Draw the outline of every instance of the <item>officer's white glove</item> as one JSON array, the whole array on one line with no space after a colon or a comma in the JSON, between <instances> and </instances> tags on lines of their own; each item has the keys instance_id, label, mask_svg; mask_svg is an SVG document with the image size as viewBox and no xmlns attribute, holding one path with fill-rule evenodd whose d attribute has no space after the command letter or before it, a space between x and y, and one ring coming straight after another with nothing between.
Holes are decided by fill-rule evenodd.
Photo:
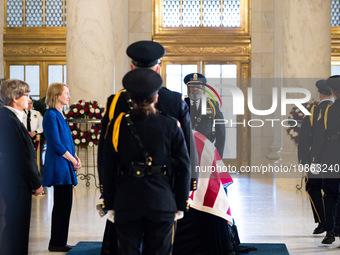
<instances>
[{"instance_id":1,"label":"officer's white glove","mask_svg":"<svg viewBox=\"0 0 340 255\"><path fill-rule=\"evenodd\" d=\"M182 219L184 216L184 212L182 211L177 211L175 214L174 222L175 221Z\"/></svg>"},{"instance_id":2,"label":"officer's white glove","mask_svg":"<svg viewBox=\"0 0 340 255\"><path fill-rule=\"evenodd\" d=\"M114 221L115 215L115 211L113 210L108 210L107 216L107 220L111 221L112 223L116 222Z\"/></svg>"},{"instance_id":3,"label":"officer's white glove","mask_svg":"<svg viewBox=\"0 0 340 255\"><path fill-rule=\"evenodd\" d=\"M321 170L321 165L319 164L311 163L310 168L310 173L316 175L320 174Z\"/></svg>"}]
</instances>

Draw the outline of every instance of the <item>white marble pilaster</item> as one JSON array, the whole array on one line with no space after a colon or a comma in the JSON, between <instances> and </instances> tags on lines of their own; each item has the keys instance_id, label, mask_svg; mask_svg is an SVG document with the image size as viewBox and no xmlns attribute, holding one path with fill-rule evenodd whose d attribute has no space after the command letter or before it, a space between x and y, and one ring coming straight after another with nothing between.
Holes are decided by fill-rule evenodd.
<instances>
[{"instance_id":1,"label":"white marble pilaster","mask_svg":"<svg viewBox=\"0 0 340 255\"><path fill-rule=\"evenodd\" d=\"M327 78L330 74L331 44L331 29L330 18L331 12L330 1L316 0L276 0L275 17L276 21L275 25L275 62L274 66L275 70L275 77L280 78L298 78L302 79L309 78ZM296 147L289 137L284 129L281 129L281 135L282 147L279 153L280 157L278 163L287 165L297 163L297 151ZM300 86L308 89L311 91L315 90L314 84L309 84L301 81ZM289 83L282 86L290 86ZM296 87L296 83L291 85Z\"/></svg>"},{"instance_id":2,"label":"white marble pilaster","mask_svg":"<svg viewBox=\"0 0 340 255\"><path fill-rule=\"evenodd\" d=\"M114 92L115 83L119 82L115 80L117 73L121 73L121 67L124 66L124 60L118 52L125 50L127 42L127 34L123 30L124 26L121 22L119 18L124 18L127 13L127 7L119 9L117 6L123 7L125 0L103 0L99 1L83 0L72 0L67 2L67 82L70 87L70 91L72 96L71 103L78 101L79 99L92 100L97 100L101 106L105 106L107 97ZM122 34L118 36L117 31ZM117 56L122 59L117 60Z\"/></svg>"}]
</instances>

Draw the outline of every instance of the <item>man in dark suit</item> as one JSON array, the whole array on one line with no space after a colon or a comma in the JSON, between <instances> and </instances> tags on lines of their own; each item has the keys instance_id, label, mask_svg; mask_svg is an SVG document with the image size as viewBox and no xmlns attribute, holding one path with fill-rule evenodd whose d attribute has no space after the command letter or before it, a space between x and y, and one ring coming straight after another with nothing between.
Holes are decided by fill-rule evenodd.
<instances>
[{"instance_id":1,"label":"man in dark suit","mask_svg":"<svg viewBox=\"0 0 340 255\"><path fill-rule=\"evenodd\" d=\"M198 161L194 139L192 132L189 109L187 105L184 101L181 94L176 92L171 91L164 87L163 87L158 91L159 97L156 105L156 109L175 118L180 122L187 146L188 150L190 150L191 175L191 189L195 191L197 183L197 176L193 175ZM127 54L131 59L131 69L146 68L159 72L160 68L159 64L161 59L165 54L165 49L161 44L151 41L139 41L130 45L127 49ZM114 95L112 95L107 99L106 112L102 120L101 136L100 137L98 149L98 170L100 182L102 184L102 170L104 166L103 163L103 144L107 131L107 127L114 122L121 112L128 112L129 110L125 97L120 95L114 100ZM113 224L108 221L106 227L104 235L102 254L115 254L111 251L115 249L116 244L110 240L115 240L115 228ZM105 209L109 209L110 205L105 204L105 200L104 202ZM103 192L102 187L100 192ZM122 92L118 92L117 95L121 93Z\"/></svg>"},{"instance_id":2,"label":"man in dark suit","mask_svg":"<svg viewBox=\"0 0 340 255\"><path fill-rule=\"evenodd\" d=\"M194 130L199 132L209 139L215 146L222 159L225 143L225 125L219 123L214 126L214 119L224 119L222 112L221 112L219 104L208 98L206 102L203 102L202 101L203 88L207 81L206 77L199 73L192 73L185 76L184 82L187 86L188 92L188 96L185 100L189 107L191 116L192 126ZM203 114L202 107L204 103L206 104L206 114Z\"/></svg>"},{"instance_id":3,"label":"man in dark suit","mask_svg":"<svg viewBox=\"0 0 340 255\"><path fill-rule=\"evenodd\" d=\"M311 156L310 154L313 141L313 136L317 123L324 123L324 116L327 106L332 104L334 99L332 95L331 88L327 84L327 80L320 80L315 83L319 93L319 105L314 106L310 109L311 115L304 118L299 131L298 156L299 164L304 165L311 163ZM313 234L322 234L325 230L325 218L324 203L322 195L322 188L323 180L319 177L315 178L315 175L308 171L306 178L306 191L308 194L310 200L314 218L315 222L319 225L314 229Z\"/></svg>"},{"instance_id":4,"label":"man in dark suit","mask_svg":"<svg viewBox=\"0 0 340 255\"><path fill-rule=\"evenodd\" d=\"M333 104L327 106L324 116L324 121L316 123L311 150L311 160L312 164L310 168L316 174L321 174L323 179L324 203L325 211L325 229L327 232L322 242L324 244L330 244L335 241L335 237L340 232L335 230L339 226L340 204L340 180L339 176L340 158L339 156L340 146L340 76L336 75L327 79L327 84L332 90L335 100Z\"/></svg>"},{"instance_id":5,"label":"man in dark suit","mask_svg":"<svg viewBox=\"0 0 340 255\"><path fill-rule=\"evenodd\" d=\"M43 190L36 160L36 156L32 141L25 127L22 123L23 114L22 110L28 107L28 93L30 90L29 85L25 82L17 80L7 80L1 86L0 91L0 95L4 103L4 107L0 109L0 193L5 207L0 210L4 216L4 221L5 226L0 226L1 233L0 252L3 255L28 254L28 247L31 207L32 192L36 196L42 193Z\"/></svg>"}]
</instances>

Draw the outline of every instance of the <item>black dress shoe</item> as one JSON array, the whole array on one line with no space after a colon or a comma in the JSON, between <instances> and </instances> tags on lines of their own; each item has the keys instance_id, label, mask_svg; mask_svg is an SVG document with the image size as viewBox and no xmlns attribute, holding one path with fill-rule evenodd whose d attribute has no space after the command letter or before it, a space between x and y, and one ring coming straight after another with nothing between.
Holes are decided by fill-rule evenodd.
<instances>
[{"instance_id":1,"label":"black dress shoe","mask_svg":"<svg viewBox=\"0 0 340 255\"><path fill-rule=\"evenodd\" d=\"M71 250L74 246L69 245L61 246L57 246L49 245L48 250L52 252L67 252Z\"/></svg>"},{"instance_id":2,"label":"black dress shoe","mask_svg":"<svg viewBox=\"0 0 340 255\"><path fill-rule=\"evenodd\" d=\"M335 234L332 230L332 232L327 232L327 233L323 240L322 239L322 244L332 244L335 240Z\"/></svg>"},{"instance_id":3,"label":"black dress shoe","mask_svg":"<svg viewBox=\"0 0 340 255\"><path fill-rule=\"evenodd\" d=\"M324 232L325 230L325 224L323 223L319 223L317 227L314 229L313 234L320 234Z\"/></svg>"}]
</instances>

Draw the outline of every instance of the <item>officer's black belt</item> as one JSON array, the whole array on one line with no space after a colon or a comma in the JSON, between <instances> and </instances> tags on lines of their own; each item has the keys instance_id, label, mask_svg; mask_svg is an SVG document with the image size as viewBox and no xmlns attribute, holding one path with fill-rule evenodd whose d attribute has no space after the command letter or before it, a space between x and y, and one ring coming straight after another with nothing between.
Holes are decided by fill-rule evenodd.
<instances>
[{"instance_id":1,"label":"officer's black belt","mask_svg":"<svg viewBox=\"0 0 340 255\"><path fill-rule=\"evenodd\" d=\"M148 166L144 168L138 167L130 167L129 171L127 172L121 171L121 175L126 175L132 176L138 178L142 178L146 176L149 176L159 174L167 175L167 167L165 166Z\"/></svg>"}]
</instances>

